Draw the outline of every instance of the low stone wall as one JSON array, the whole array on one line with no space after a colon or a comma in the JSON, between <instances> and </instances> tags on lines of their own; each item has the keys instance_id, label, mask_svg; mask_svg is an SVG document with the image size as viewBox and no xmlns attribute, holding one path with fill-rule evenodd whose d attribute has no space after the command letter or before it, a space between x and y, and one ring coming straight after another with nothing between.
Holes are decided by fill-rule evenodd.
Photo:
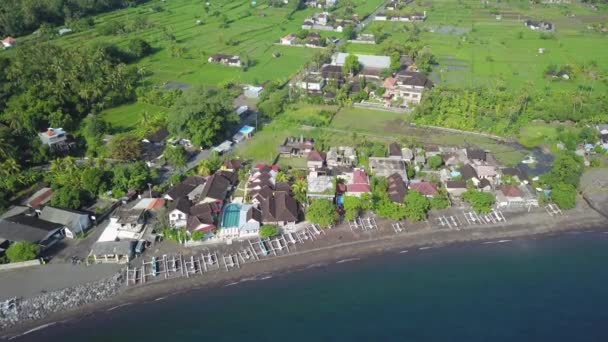
<instances>
[{"instance_id":1,"label":"low stone wall","mask_svg":"<svg viewBox=\"0 0 608 342\"><path fill-rule=\"evenodd\" d=\"M41 261L39 259L35 259L35 260L26 261L22 262L18 262L5 264L0 265L0 271L11 270L16 269L41 265Z\"/></svg>"},{"instance_id":2,"label":"low stone wall","mask_svg":"<svg viewBox=\"0 0 608 342\"><path fill-rule=\"evenodd\" d=\"M22 298L16 299L14 307L8 308L0 308L0 331L26 321L41 319L53 313L75 308L84 305L110 298L123 291L125 287L123 273L119 272L111 278L46 293L30 298Z\"/></svg>"}]
</instances>

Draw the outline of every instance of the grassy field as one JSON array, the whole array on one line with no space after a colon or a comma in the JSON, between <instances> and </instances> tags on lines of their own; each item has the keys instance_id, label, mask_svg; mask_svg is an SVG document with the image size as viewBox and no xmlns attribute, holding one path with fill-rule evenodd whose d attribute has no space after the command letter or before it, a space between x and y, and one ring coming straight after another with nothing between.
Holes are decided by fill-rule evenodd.
<instances>
[{"instance_id":1,"label":"grassy field","mask_svg":"<svg viewBox=\"0 0 608 342\"><path fill-rule=\"evenodd\" d=\"M147 111L148 113L152 114L160 112L165 112L169 109L162 107L156 106L139 102L116 107L106 110L102 114L102 118L111 125L111 133L119 133L131 130L136 128L142 117L143 113Z\"/></svg>"},{"instance_id":2,"label":"grassy field","mask_svg":"<svg viewBox=\"0 0 608 342\"><path fill-rule=\"evenodd\" d=\"M461 86L505 86L509 88L549 86L570 90L576 89L581 85L594 86L598 92L608 89L605 83L595 80L597 73L608 74L608 65L605 58L608 54L608 35L588 30L587 25L608 22L608 10L605 5L596 12L579 3L568 5L531 5L528 1L518 0L504 1L488 6L476 0L427 0L416 6L417 10L427 10L427 21L420 24L374 22L365 31L370 33L379 25L396 40L406 41L413 24L422 30L419 38L422 45L429 46L439 63L431 76L436 82ZM549 64L573 66L574 79L567 81L550 81L543 74ZM556 25L555 33L544 39L540 34L523 26L525 19L548 20ZM349 44L346 50L357 53L379 53L380 45ZM592 61L598 64L593 76L588 67ZM497 21L495 13L501 13L502 19ZM539 54L538 49L543 48L545 53Z\"/></svg>"},{"instance_id":3,"label":"grassy field","mask_svg":"<svg viewBox=\"0 0 608 342\"><path fill-rule=\"evenodd\" d=\"M435 144L447 146L475 146L492 151L498 160L505 165L515 165L529 153L488 138L474 135L449 133L413 127L408 124L407 115L395 113L369 110L349 107L340 110L334 117L330 125L326 127L304 127L282 117L265 126L250 140L239 145L235 152L236 155L254 159L255 161L274 162L277 155L277 147L289 136L300 136L311 137L323 142L324 147L344 145L356 145L365 140L386 143L395 141L400 142L405 141L422 144ZM301 166L304 161L280 159L279 164L294 166ZM292 115L305 110L300 108L286 115ZM324 106L317 106L317 110Z\"/></svg>"}]
</instances>

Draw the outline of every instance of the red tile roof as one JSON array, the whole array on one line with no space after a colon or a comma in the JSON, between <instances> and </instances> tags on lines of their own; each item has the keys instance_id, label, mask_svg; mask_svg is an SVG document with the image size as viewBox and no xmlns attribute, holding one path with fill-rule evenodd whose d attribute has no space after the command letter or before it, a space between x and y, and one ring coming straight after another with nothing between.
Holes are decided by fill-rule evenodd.
<instances>
[{"instance_id":1,"label":"red tile roof","mask_svg":"<svg viewBox=\"0 0 608 342\"><path fill-rule=\"evenodd\" d=\"M437 189L435 185L431 183L422 181L424 182L411 183L410 185L410 189L418 192L426 196L433 196L437 194L438 193Z\"/></svg>"},{"instance_id":2,"label":"red tile roof","mask_svg":"<svg viewBox=\"0 0 608 342\"><path fill-rule=\"evenodd\" d=\"M501 189L502 193L507 197L520 197L522 196L522 192L521 191L518 187L514 186L503 186Z\"/></svg>"}]
</instances>

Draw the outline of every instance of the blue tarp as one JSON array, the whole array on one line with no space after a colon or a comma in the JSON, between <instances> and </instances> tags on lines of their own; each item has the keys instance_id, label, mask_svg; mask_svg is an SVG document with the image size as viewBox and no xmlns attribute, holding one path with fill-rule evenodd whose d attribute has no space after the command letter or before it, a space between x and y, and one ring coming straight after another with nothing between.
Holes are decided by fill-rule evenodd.
<instances>
[{"instance_id":1,"label":"blue tarp","mask_svg":"<svg viewBox=\"0 0 608 342\"><path fill-rule=\"evenodd\" d=\"M240 128L239 133L245 134L246 135L250 134L254 131L254 127L248 126L247 125Z\"/></svg>"}]
</instances>

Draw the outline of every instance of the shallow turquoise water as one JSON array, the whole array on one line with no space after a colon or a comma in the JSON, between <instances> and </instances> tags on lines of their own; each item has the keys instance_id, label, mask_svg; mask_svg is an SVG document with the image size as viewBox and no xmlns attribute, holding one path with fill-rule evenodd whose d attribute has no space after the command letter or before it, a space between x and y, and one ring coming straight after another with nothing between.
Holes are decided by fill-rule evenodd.
<instances>
[{"instance_id":1,"label":"shallow turquoise water","mask_svg":"<svg viewBox=\"0 0 608 342\"><path fill-rule=\"evenodd\" d=\"M17 341L233 341L608 341L608 233L592 232L535 239L526 239L497 244L476 243L402 253L398 252L275 276L270 279L246 282L223 288L190 291L158 301L131 305L30 333Z\"/></svg>"}]
</instances>

